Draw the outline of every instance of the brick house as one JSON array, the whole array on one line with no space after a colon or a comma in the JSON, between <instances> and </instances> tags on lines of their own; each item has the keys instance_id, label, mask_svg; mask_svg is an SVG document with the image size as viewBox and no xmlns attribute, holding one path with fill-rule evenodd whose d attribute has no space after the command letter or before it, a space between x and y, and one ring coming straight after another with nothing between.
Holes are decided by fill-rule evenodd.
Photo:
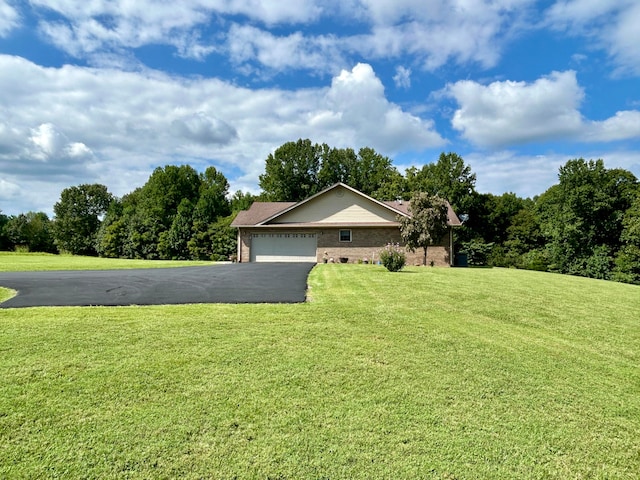
<instances>
[{"instance_id":1,"label":"brick house","mask_svg":"<svg viewBox=\"0 0 640 480\"><path fill-rule=\"evenodd\" d=\"M377 262L380 250L390 243L403 245L400 234L398 217L409 216L407 201L378 201L342 183L338 183L301 202L254 202L248 210L241 211L231 225L238 229L238 248L237 257L239 262L301 262L346 261L352 263L362 261ZM427 262L439 266L449 266L453 264L452 250L453 240L452 229L462 224L449 204L448 207L448 232L438 244L428 248ZM415 253L407 252L407 264L422 264L423 253L421 249Z\"/></svg>"}]
</instances>

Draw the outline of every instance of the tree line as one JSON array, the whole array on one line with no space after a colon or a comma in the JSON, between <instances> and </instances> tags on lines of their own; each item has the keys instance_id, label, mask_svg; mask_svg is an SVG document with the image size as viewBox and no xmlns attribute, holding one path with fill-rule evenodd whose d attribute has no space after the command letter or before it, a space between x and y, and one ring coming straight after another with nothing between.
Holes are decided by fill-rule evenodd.
<instances>
[{"instance_id":1,"label":"tree line","mask_svg":"<svg viewBox=\"0 0 640 480\"><path fill-rule=\"evenodd\" d=\"M116 198L102 185L81 185L64 189L54 208L54 220L41 212L31 212L13 217L0 215L0 250L22 248L26 250L147 259L226 259L236 253L236 233L229 225L238 211L248 208L254 200L271 201L300 201L339 181L379 200L410 199L417 191L448 200L456 212L468 219L455 232L455 251L466 253L470 265L486 265L541 270L640 284L640 182L631 172L621 169L607 169L602 160L571 159L559 169L558 183L534 198L522 198L512 193L497 195L476 191L476 175L460 156L454 153L442 153L436 161L399 172L390 159L366 147L356 151L349 148L336 148L301 139L284 144L266 157L264 173L259 177L260 194L256 196L239 191L230 196L228 180L212 166L200 174L188 165L158 167L144 185L121 198Z\"/></svg>"}]
</instances>

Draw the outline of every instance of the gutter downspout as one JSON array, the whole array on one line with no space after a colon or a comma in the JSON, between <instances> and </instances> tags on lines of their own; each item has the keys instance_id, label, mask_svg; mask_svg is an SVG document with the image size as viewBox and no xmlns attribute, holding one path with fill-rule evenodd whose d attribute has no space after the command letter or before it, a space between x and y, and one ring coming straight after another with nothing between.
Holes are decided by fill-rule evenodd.
<instances>
[{"instance_id":1,"label":"gutter downspout","mask_svg":"<svg viewBox=\"0 0 640 480\"><path fill-rule=\"evenodd\" d=\"M450 267L454 266L454 261L453 242L453 229L450 225L449 230L449 237L450 243L449 247L450 263Z\"/></svg>"}]
</instances>

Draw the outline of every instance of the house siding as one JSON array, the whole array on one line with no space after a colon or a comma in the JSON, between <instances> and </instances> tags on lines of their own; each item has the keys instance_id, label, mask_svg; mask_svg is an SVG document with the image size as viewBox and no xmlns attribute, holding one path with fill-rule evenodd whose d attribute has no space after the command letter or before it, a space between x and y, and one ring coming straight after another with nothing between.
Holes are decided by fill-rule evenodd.
<instances>
[{"instance_id":1,"label":"house siding","mask_svg":"<svg viewBox=\"0 0 640 480\"><path fill-rule=\"evenodd\" d=\"M326 258L338 262L341 257L347 258L349 263L357 263L366 259L370 262L378 262L380 252L388 243L403 245L398 227L390 227L361 228L353 227L319 228L295 228L289 229L281 227L272 229L264 228L241 228L238 237L238 258L240 262L250 262L251 256L251 239L253 233L315 233L317 237L316 261L320 263ZM447 234L438 245L429 247L427 251L427 264L437 266L450 266L449 245L449 234ZM413 252L406 251L408 265L421 265L423 261L423 249ZM352 230L352 242L339 242L339 230Z\"/></svg>"},{"instance_id":2,"label":"house siding","mask_svg":"<svg viewBox=\"0 0 640 480\"><path fill-rule=\"evenodd\" d=\"M390 222L395 224L397 214L385 207L354 193L343 187L338 187L333 191L329 192L325 195L310 200L299 208L280 215L275 222L279 224L296 223L325 223L342 224L385 223Z\"/></svg>"}]
</instances>

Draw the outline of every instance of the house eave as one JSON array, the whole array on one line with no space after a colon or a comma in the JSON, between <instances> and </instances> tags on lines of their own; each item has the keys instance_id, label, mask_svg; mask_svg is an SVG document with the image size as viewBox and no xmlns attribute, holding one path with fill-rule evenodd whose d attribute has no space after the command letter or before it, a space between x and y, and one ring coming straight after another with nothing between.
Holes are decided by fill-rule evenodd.
<instances>
[{"instance_id":1,"label":"house eave","mask_svg":"<svg viewBox=\"0 0 640 480\"><path fill-rule=\"evenodd\" d=\"M353 222L343 223L317 222L315 223L279 223L269 224L247 225L238 225L234 227L239 228L266 229L296 228L300 229L314 228L312 229L327 228L399 228L400 222L356 223Z\"/></svg>"}]
</instances>

